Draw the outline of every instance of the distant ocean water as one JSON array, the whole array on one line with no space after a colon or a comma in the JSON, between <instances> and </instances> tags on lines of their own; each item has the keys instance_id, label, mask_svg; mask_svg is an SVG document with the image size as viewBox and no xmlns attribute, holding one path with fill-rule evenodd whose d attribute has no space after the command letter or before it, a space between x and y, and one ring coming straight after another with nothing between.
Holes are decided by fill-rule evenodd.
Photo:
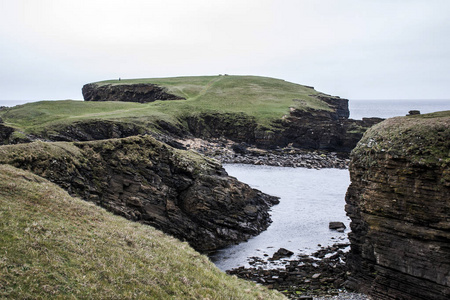
<instances>
[{"instance_id":1,"label":"distant ocean water","mask_svg":"<svg viewBox=\"0 0 450 300\"><path fill-rule=\"evenodd\" d=\"M387 118L399 116L405 116L411 110L419 110L422 114L439 111L450 110L450 99L446 100L349 100L350 118L355 119L361 119L364 117L376 117Z\"/></svg>"}]
</instances>

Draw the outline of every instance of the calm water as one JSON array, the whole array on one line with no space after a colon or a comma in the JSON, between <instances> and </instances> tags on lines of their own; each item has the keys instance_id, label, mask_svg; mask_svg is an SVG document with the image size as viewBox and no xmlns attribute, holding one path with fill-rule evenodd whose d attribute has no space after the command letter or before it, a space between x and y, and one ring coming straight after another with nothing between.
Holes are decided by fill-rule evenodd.
<instances>
[{"instance_id":1,"label":"calm water","mask_svg":"<svg viewBox=\"0 0 450 300\"><path fill-rule=\"evenodd\" d=\"M302 168L289 168L235 164L237 165L224 165L227 172L241 181L268 194L280 197L280 203L272 208L272 218L273 222L269 228L258 236L253 238L246 242L220 250L211 258L220 269L225 270L240 266L246 265L249 257L255 256L263 258L265 253L271 256L281 247L288 249L297 254L309 254L320 248L318 244L325 246L347 241L347 233L339 233L328 229L329 221L343 221L348 227L349 220L344 211L346 189L349 184L349 175L347 170L333 169L326 169L318 170Z\"/></svg>"},{"instance_id":2,"label":"calm water","mask_svg":"<svg viewBox=\"0 0 450 300\"><path fill-rule=\"evenodd\" d=\"M450 100L349 100L350 118L355 119L360 119L363 117L375 117L388 118L398 116L404 116L411 110L420 110L422 114L425 113L429 113L439 111L450 110Z\"/></svg>"},{"instance_id":3,"label":"calm water","mask_svg":"<svg viewBox=\"0 0 450 300\"><path fill-rule=\"evenodd\" d=\"M298 254L302 253L309 254L320 248L318 244L324 246L331 245L337 242L347 242L348 228L344 234L328 230L329 221L343 221L349 228L349 220L345 213L345 194L349 184L349 175L347 170L331 169L314 170L299 168L290 168L244 165L225 165L227 172L241 181L268 194L280 197L280 203L272 208L272 224L266 231L246 242L220 250L211 258L220 269L225 270L240 266L248 266L248 258L254 256L263 258L265 254L271 256L281 247L291 250ZM450 110L450 100L349 100L349 106L351 114L349 118L358 119L365 117L379 117L386 118L406 115L409 110L419 110L423 113L427 113L445 110Z\"/></svg>"}]
</instances>

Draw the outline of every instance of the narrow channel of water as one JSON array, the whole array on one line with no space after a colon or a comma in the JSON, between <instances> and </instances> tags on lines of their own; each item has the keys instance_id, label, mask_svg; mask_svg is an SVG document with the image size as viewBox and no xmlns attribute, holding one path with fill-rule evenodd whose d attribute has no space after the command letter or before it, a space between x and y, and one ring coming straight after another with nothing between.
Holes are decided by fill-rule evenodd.
<instances>
[{"instance_id":1,"label":"narrow channel of water","mask_svg":"<svg viewBox=\"0 0 450 300\"><path fill-rule=\"evenodd\" d=\"M280 197L280 203L272 208L271 214L273 222L267 230L246 242L223 249L211 256L211 260L222 270L227 270L241 266L249 266L247 258L254 257L266 258L270 257L281 247L291 250L296 254L310 254L321 247L317 245L327 246L337 243L348 242L347 235L349 228L349 219L345 213L345 193L350 183L348 170L332 169L323 169L319 170L302 168L293 168L232 164L224 165L227 172L241 181L268 194ZM328 230L329 221L341 221L348 227L344 233Z\"/></svg>"}]
</instances>

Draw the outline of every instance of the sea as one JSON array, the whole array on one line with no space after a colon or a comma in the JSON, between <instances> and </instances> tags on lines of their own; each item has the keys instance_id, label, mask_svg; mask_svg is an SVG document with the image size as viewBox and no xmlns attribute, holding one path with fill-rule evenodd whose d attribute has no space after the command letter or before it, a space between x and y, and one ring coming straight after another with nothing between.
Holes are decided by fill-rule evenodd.
<instances>
[{"instance_id":1,"label":"sea","mask_svg":"<svg viewBox=\"0 0 450 300\"><path fill-rule=\"evenodd\" d=\"M249 267L251 261L255 258L266 260L270 257L280 248L284 248L294 252L293 258L300 254L311 254L321 248L336 244L347 244L350 220L345 214L345 194L350 182L348 170L334 169L324 169L318 170L302 168L259 166L236 164L223 165L227 172L241 181L268 194L280 197L280 203L270 210L272 222L268 229L257 236L245 242L222 249L211 255L210 259L223 271L242 266ZM350 118L355 119L361 119L365 117L376 117L387 118L406 115L411 110L418 110L422 113L428 113L445 110L450 110L450 100L349 100ZM347 228L343 233L331 230L327 227L331 221L343 222Z\"/></svg>"},{"instance_id":2,"label":"sea","mask_svg":"<svg viewBox=\"0 0 450 300\"><path fill-rule=\"evenodd\" d=\"M426 113L430 113L438 111L450 110L450 99L443 100L349 100L350 118L357 120L366 117L373 117L388 118L400 116L405 116L411 110L419 110L422 114Z\"/></svg>"}]
</instances>

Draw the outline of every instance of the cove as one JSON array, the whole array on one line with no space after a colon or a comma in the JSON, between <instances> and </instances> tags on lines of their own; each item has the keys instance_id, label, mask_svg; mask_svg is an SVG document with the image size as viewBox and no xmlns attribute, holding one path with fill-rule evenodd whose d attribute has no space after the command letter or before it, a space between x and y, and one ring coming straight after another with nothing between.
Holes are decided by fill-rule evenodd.
<instances>
[{"instance_id":1,"label":"cove","mask_svg":"<svg viewBox=\"0 0 450 300\"><path fill-rule=\"evenodd\" d=\"M348 170L338 169L323 169L319 170L303 168L296 168L234 164L225 164L224 166L229 175L267 194L280 197L280 203L272 208L271 213L272 223L266 231L248 241L222 249L211 255L211 260L223 271L242 266L249 266L248 261L249 257L269 258L280 248L285 248L294 252L295 256L299 254L310 254L319 249L320 245L325 247L337 243L348 243L347 234L349 230L349 219L346 215L344 208L345 204L345 194L350 182ZM328 226L330 221L342 221L348 227L344 233L330 230Z\"/></svg>"}]
</instances>

